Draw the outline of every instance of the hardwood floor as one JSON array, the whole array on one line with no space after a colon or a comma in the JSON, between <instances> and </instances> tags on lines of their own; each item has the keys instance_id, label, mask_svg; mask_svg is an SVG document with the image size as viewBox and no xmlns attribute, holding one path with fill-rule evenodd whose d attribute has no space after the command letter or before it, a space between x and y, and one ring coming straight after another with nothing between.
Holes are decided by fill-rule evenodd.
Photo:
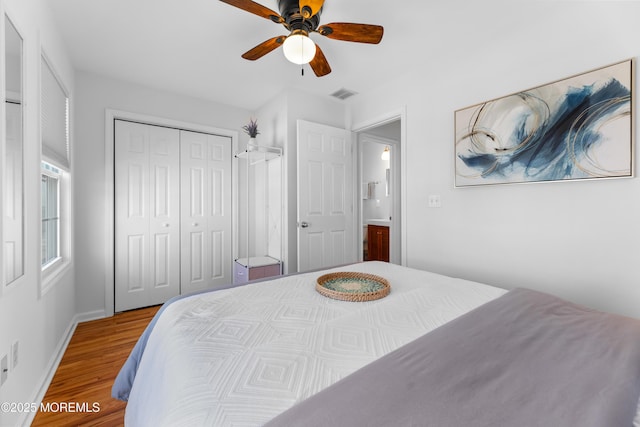
<instances>
[{"instance_id":1,"label":"hardwood floor","mask_svg":"<svg viewBox=\"0 0 640 427\"><path fill-rule=\"evenodd\" d=\"M140 335L160 307L156 306L117 314L111 318L92 321L79 324L72 337L45 397L43 403L50 403L54 406L64 402L74 402L80 404L88 403L88 408L93 408L94 403L99 404L99 412L38 412L32 426L123 426L125 402L114 399L110 396L112 384L120 369Z\"/></svg>"}]
</instances>

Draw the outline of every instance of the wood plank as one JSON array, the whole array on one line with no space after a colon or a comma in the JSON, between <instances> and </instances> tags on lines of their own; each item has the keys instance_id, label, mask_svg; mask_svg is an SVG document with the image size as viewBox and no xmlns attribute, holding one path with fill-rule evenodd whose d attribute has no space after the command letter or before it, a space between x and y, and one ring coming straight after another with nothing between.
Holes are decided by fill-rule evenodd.
<instances>
[{"instance_id":1,"label":"wood plank","mask_svg":"<svg viewBox=\"0 0 640 427\"><path fill-rule=\"evenodd\" d=\"M120 313L110 318L81 323L77 326L43 401L44 405L51 404L55 409L59 403L74 402L92 409L94 402L100 406L98 412L38 412L31 426L124 426L124 412L126 403L110 397L112 384L138 338L161 306L147 308Z\"/></svg>"}]
</instances>

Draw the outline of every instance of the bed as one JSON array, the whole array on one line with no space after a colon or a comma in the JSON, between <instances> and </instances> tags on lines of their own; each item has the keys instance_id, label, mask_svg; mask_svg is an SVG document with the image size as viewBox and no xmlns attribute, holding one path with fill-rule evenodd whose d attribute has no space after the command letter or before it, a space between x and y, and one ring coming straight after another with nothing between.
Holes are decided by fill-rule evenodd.
<instances>
[{"instance_id":1,"label":"bed","mask_svg":"<svg viewBox=\"0 0 640 427\"><path fill-rule=\"evenodd\" d=\"M513 291L381 262L367 262L314 273L301 274L180 298L163 307L142 336L113 386L112 396L128 401L125 418L126 426L224 426L359 425L470 426L640 426L640 321L587 309L548 295L523 289ZM331 300L315 291L316 280L322 273L352 271L379 275L391 282L392 293L381 299L365 302Z\"/></svg>"}]
</instances>

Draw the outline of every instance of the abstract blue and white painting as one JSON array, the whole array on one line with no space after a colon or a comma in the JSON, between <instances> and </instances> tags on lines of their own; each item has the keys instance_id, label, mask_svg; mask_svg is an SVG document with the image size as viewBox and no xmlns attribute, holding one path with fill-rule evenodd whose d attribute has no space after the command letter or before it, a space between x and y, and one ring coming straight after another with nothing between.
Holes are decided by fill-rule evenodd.
<instances>
[{"instance_id":1,"label":"abstract blue and white painting","mask_svg":"<svg viewBox=\"0 0 640 427\"><path fill-rule=\"evenodd\" d=\"M456 111L455 118L456 157L455 162L455 183L456 187L493 184L588 179L632 176L632 142L631 59L583 74Z\"/></svg>"}]
</instances>

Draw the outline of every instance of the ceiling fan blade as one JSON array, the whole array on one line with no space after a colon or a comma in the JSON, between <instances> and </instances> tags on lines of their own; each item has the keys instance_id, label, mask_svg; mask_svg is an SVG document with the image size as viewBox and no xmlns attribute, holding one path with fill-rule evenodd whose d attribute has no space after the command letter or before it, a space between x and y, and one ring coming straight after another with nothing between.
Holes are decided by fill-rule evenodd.
<instances>
[{"instance_id":1,"label":"ceiling fan blade","mask_svg":"<svg viewBox=\"0 0 640 427\"><path fill-rule=\"evenodd\" d=\"M332 39L355 42L376 44L380 42L383 36L384 30L382 26L366 24L346 23L330 23L319 27L316 31L322 35Z\"/></svg>"},{"instance_id":2,"label":"ceiling fan blade","mask_svg":"<svg viewBox=\"0 0 640 427\"><path fill-rule=\"evenodd\" d=\"M280 36L267 40L248 51L242 55L243 58L249 60L256 60L260 58L270 52L281 46L286 38L286 36Z\"/></svg>"},{"instance_id":3,"label":"ceiling fan blade","mask_svg":"<svg viewBox=\"0 0 640 427\"><path fill-rule=\"evenodd\" d=\"M284 19L276 12L251 0L219 0L223 2L241 9L259 16L270 20L277 23L283 23Z\"/></svg>"},{"instance_id":4,"label":"ceiling fan blade","mask_svg":"<svg viewBox=\"0 0 640 427\"><path fill-rule=\"evenodd\" d=\"M299 8L302 15L306 20L316 15L320 10L324 4L324 0L299 0Z\"/></svg>"},{"instance_id":5,"label":"ceiling fan blade","mask_svg":"<svg viewBox=\"0 0 640 427\"><path fill-rule=\"evenodd\" d=\"M309 64L317 77L322 77L332 72L331 68L327 60L322 51L318 45L316 45L316 54L312 60Z\"/></svg>"}]
</instances>

